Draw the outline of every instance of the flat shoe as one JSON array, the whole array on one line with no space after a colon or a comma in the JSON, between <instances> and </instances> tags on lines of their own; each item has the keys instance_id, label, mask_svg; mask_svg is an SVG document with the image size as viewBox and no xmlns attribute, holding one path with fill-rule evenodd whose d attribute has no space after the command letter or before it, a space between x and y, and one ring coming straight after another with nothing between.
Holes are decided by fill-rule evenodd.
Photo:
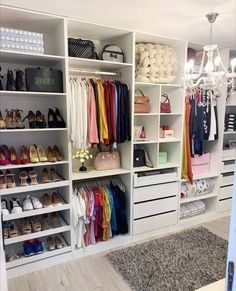
<instances>
[{"instance_id":1,"label":"flat shoe","mask_svg":"<svg viewBox=\"0 0 236 291\"><path fill-rule=\"evenodd\" d=\"M61 239L56 236L54 239L55 245L57 249L60 249L64 247L64 245Z\"/></svg>"}]
</instances>

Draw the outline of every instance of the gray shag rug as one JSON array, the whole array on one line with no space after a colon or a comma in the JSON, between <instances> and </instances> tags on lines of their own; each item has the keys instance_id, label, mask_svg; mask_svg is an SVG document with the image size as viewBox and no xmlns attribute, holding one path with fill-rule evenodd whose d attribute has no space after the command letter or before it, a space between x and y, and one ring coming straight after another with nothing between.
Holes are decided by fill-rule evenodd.
<instances>
[{"instance_id":1,"label":"gray shag rug","mask_svg":"<svg viewBox=\"0 0 236 291\"><path fill-rule=\"evenodd\" d=\"M227 241L221 238L202 227L187 230L174 234L156 239L130 247L114 251L110 253L106 256L111 265L118 271L133 290L142 291L190 291L195 290L225 277L227 253Z\"/></svg>"}]
</instances>

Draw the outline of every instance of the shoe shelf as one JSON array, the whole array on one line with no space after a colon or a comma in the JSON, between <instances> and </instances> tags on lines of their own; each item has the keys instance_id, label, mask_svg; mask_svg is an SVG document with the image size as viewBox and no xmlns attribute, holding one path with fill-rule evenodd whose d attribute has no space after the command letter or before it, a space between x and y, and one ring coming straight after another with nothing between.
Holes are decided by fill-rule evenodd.
<instances>
[{"instance_id":1,"label":"shoe shelf","mask_svg":"<svg viewBox=\"0 0 236 291\"><path fill-rule=\"evenodd\" d=\"M4 244L7 245L16 244L14 243L22 242L27 240L31 240L42 237L49 236L60 233L66 232L71 230L71 226L67 224L66 223L63 219L60 220L61 226L56 228L52 228L48 230L36 232L31 232L33 233L23 235L19 235L15 237L4 239Z\"/></svg>"},{"instance_id":2,"label":"shoe shelf","mask_svg":"<svg viewBox=\"0 0 236 291\"><path fill-rule=\"evenodd\" d=\"M64 245L64 247L60 249L56 249L52 251L48 251L46 248L46 241L43 241L42 239L44 249L43 253L27 257L23 256L15 260L6 263L6 268L9 269L20 266L26 264L31 263L51 257L55 256L69 252L71 252L72 248L72 247L67 244L64 238L60 235L59 237L62 241ZM10 246L6 247L6 252L8 247L9 249L9 247Z\"/></svg>"},{"instance_id":3,"label":"shoe shelf","mask_svg":"<svg viewBox=\"0 0 236 291\"><path fill-rule=\"evenodd\" d=\"M4 50L0 50L0 58L2 63L26 64L29 65L36 65L40 63L40 65L52 66L57 64L60 62L65 60L65 57L61 56L43 54L39 54L29 53L10 51Z\"/></svg>"},{"instance_id":4,"label":"shoe shelf","mask_svg":"<svg viewBox=\"0 0 236 291\"><path fill-rule=\"evenodd\" d=\"M64 180L62 181L46 183L41 183L36 185L22 186L15 187L11 188L3 189L0 190L0 195L2 196L7 195L11 195L19 193L31 192L36 191L49 189L65 187L65 186L69 186L70 182L68 180Z\"/></svg>"},{"instance_id":5,"label":"shoe shelf","mask_svg":"<svg viewBox=\"0 0 236 291\"><path fill-rule=\"evenodd\" d=\"M12 164L9 164L5 166L0 166L0 170L15 169L25 168L32 167L40 167L55 166L59 165L68 164L68 161L66 160L62 160L64 161L52 162L44 162L32 163L16 165Z\"/></svg>"},{"instance_id":6,"label":"shoe shelf","mask_svg":"<svg viewBox=\"0 0 236 291\"><path fill-rule=\"evenodd\" d=\"M26 128L22 129L4 129L0 130L1 135L3 133L16 133L27 132L25 133L31 132L29 133L38 132L53 132L58 131L56 132L66 131L69 129L65 128L37 128L33 129L29 128Z\"/></svg>"},{"instance_id":7,"label":"shoe shelf","mask_svg":"<svg viewBox=\"0 0 236 291\"><path fill-rule=\"evenodd\" d=\"M185 204L183 203L191 202L199 200L203 200L214 197L216 197L219 195L216 193L212 193L204 195L203 195L187 198L180 198L180 204Z\"/></svg>"},{"instance_id":8,"label":"shoe shelf","mask_svg":"<svg viewBox=\"0 0 236 291\"><path fill-rule=\"evenodd\" d=\"M95 178L111 176L116 175L120 175L130 173L130 171L125 169L120 168L120 169L105 170L103 171L90 170L87 172L82 173L80 172L72 172L72 180L74 181L87 179L91 179Z\"/></svg>"},{"instance_id":9,"label":"shoe shelf","mask_svg":"<svg viewBox=\"0 0 236 291\"><path fill-rule=\"evenodd\" d=\"M15 213L6 215L3 216L3 221L14 220L14 219L18 219L26 217L35 216L39 215L44 214L61 211L70 209L70 204L65 203L65 204L57 206L48 207L39 209L36 209L28 211L23 211L19 213Z\"/></svg>"},{"instance_id":10,"label":"shoe shelf","mask_svg":"<svg viewBox=\"0 0 236 291\"><path fill-rule=\"evenodd\" d=\"M40 92L24 91L11 91L4 90L0 91L0 96L19 96L17 97L24 96L30 96L28 97L39 96L51 97L54 96L66 96L66 93L62 93L46 92Z\"/></svg>"}]
</instances>

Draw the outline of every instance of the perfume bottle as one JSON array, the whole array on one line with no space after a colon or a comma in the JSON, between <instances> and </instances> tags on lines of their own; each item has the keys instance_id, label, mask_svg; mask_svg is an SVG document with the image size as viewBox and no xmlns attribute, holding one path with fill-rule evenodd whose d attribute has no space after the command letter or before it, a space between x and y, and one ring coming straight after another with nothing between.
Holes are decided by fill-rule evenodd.
<instances>
[{"instance_id":1,"label":"perfume bottle","mask_svg":"<svg viewBox=\"0 0 236 291\"><path fill-rule=\"evenodd\" d=\"M140 139L145 139L146 138L145 129L144 131L144 127L143 125L142 130L140 134Z\"/></svg>"}]
</instances>

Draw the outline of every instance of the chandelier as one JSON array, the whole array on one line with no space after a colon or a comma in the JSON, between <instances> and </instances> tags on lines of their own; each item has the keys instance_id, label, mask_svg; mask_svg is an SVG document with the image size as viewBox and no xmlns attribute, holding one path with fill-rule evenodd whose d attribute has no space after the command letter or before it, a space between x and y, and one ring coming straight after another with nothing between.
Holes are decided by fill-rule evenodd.
<instances>
[{"instance_id":1,"label":"chandelier","mask_svg":"<svg viewBox=\"0 0 236 291\"><path fill-rule=\"evenodd\" d=\"M200 85L213 86L219 86L223 84L228 85L233 85L236 80L236 58L231 59L230 66L229 70L226 69L223 63L219 50L218 45L212 43L212 26L216 19L219 14L217 13L209 13L205 16L210 24L210 44L203 46L203 52L200 66L199 71L195 71L193 59L189 60L186 66L186 72L184 80L185 86L190 87L196 87Z\"/></svg>"}]
</instances>

